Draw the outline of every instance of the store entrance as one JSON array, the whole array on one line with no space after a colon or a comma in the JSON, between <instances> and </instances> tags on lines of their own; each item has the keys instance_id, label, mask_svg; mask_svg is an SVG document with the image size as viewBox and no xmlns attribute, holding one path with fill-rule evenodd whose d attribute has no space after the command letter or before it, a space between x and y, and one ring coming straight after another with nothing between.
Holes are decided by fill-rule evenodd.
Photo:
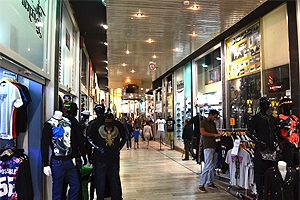
<instances>
[{"instance_id":1,"label":"store entrance","mask_svg":"<svg viewBox=\"0 0 300 200\"><path fill-rule=\"evenodd\" d=\"M20 115L21 113L21 118L16 118L20 120L15 120L11 123L14 123L16 130L12 139L8 139L1 133L4 131L1 131L0 142L0 146L1 150L6 148L10 148L23 149L25 154L27 155L29 159L34 193L34 199L42 199L41 189L42 181L42 164L40 154L40 140L42 132L43 110L43 86L42 84L27 78L19 74L9 70L0 65L0 79L2 83L9 84L13 83L18 86L18 91L22 93L22 102L25 107L21 108L22 107L17 108ZM8 115L8 110L1 105L0 112L1 116L4 117ZM6 91L0 89L0 96L5 96ZM25 99L23 98L25 95Z\"/></svg>"}]
</instances>

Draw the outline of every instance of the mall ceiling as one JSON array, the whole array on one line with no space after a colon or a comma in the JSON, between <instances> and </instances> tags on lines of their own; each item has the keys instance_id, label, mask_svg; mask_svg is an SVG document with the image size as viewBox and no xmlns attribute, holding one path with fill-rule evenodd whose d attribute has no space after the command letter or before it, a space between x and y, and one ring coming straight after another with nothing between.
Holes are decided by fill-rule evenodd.
<instances>
[{"instance_id":1,"label":"mall ceiling","mask_svg":"<svg viewBox=\"0 0 300 200\"><path fill-rule=\"evenodd\" d=\"M267 0L203 0L193 1L171 0L158 1L140 0L129 0L125 1L115 0L108 0L105 8L99 0L88 0L82 1L74 0L70 0L80 27L82 36L85 38L85 43L97 73L99 77L103 77L108 76L109 83L115 81L123 81L128 78L132 79L152 82L167 72L174 66L221 33L225 31L242 19L248 14ZM155 63L156 70L149 69L149 62ZM108 24L108 28L106 31L100 24ZM108 46L102 44L107 40ZM106 65L108 69L108 75L106 75ZM108 64L104 63L107 59Z\"/></svg>"}]
</instances>

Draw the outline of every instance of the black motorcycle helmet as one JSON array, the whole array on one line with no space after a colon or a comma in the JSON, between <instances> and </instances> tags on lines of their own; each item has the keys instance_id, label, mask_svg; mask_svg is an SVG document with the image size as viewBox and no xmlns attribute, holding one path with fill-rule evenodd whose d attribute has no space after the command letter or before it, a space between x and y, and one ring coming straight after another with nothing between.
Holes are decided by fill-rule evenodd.
<instances>
[{"instance_id":1,"label":"black motorcycle helmet","mask_svg":"<svg viewBox=\"0 0 300 200\"><path fill-rule=\"evenodd\" d=\"M269 109L270 105L270 101L268 97L262 97L259 99L260 105L260 109L267 110Z\"/></svg>"},{"instance_id":2,"label":"black motorcycle helmet","mask_svg":"<svg viewBox=\"0 0 300 200\"><path fill-rule=\"evenodd\" d=\"M289 98L287 97L285 97L281 99L279 103L279 107L283 107L285 105L293 106L294 105L293 101Z\"/></svg>"}]
</instances>

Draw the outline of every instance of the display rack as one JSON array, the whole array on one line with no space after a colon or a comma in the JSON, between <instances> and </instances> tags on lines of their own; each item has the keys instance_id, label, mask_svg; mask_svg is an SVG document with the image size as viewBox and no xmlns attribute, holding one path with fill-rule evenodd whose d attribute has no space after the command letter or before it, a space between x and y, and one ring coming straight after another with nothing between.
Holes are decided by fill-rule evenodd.
<instances>
[{"instance_id":1,"label":"display rack","mask_svg":"<svg viewBox=\"0 0 300 200\"><path fill-rule=\"evenodd\" d=\"M227 174L222 174L220 169L216 169L215 173L216 179L217 177L216 182L220 184L217 185L223 190L229 193L239 199L252 200L256 199L255 198L255 194L254 196L250 196L252 192L251 190L243 188L237 185L232 185L230 178ZM218 129L218 131L222 136L223 137L228 137L245 136L246 134L247 129L243 128L232 128L228 129ZM251 140L247 139L241 139L240 142L243 143L247 143L252 142Z\"/></svg>"}]
</instances>

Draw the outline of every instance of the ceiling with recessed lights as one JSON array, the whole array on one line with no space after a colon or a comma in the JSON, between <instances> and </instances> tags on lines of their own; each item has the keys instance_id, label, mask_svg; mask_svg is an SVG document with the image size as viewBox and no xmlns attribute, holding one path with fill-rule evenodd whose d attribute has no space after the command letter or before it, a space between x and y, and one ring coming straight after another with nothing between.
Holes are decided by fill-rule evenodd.
<instances>
[{"instance_id":1,"label":"ceiling with recessed lights","mask_svg":"<svg viewBox=\"0 0 300 200\"><path fill-rule=\"evenodd\" d=\"M205 0L193 1L171 0L158 1L138 0L129 0L125 1L115 0L109 0L106 5L107 11L107 21L108 27L107 31L108 53L108 72L109 82L124 80L129 77L131 79L137 79L145 81L153 81L200 47L236 23L260 5L266 1L259 0ZM150 61L157 70L151 70Z\"/></svg>"}]
</instances>

